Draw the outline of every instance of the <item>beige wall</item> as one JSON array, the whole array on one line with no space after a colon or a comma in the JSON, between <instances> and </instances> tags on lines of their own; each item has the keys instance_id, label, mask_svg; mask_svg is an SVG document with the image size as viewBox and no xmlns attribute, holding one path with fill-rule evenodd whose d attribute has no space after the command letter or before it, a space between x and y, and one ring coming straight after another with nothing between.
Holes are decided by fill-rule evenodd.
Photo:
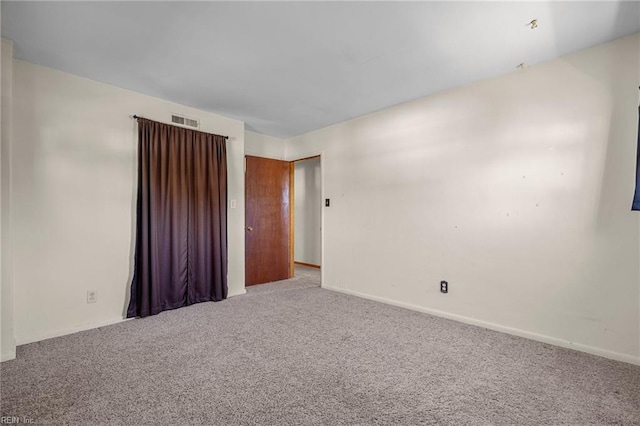
<instances>
[{"instance_id":1,"label":"beige wall","mask_svg":"<svg viewBox=\"0 0 640 426\"><path fill-rule=\"evenodd\" d=\"M323 153L324 198L331 198L331 207L324 209L323 286L524 336L640 364L640 338L639 213L630 211L634 182L639 78L638 74L640 38L638 34L503 76L445 92L286 140L286 158L293 159ZM450 281L449 295L439 293L439 281Z\"/></svg>"},{"instance_id":2,"label":"beige wall","mask_svg":"<svg viewBox=\"0 0 640 426\"><path fill-rule=\"evenodd\" d=\"M1 335L0 344L0 360L4 361L15 358L14 316L12 270L11 266L12 248L11 205L11 128L13 65L13 58L12 54L13 46L11 41L2 39L1 44L1 130L0 157L0 174L1 178L0 193L0 267L1 271L0 276L1 282L0 307L1 311L0 318L0 330Z\"/></svg>"},{"instance_id":3,"label":"beige wall","mask_svg":"<svg viewBox=\"0 0 640 426\"><path fill-rule=\"evenodd\" d=\"M20 344L119 321L123 318L128 299L133 266L136 182L136 125L131 116L136 114L168 123L172 112L200 118L202 130L230 136L228 147L229 198L237 200L237 208L229 210L229 295L244 293L244 176L243 167L244 145L244 123L21 61L14 60L13 176L15 325L16 340ZM98 290L98 303L86 304L86 290Z\"/></svg>"},{"instance_id":4,"label":"beige wall","mask_svg":"<svg viewBox=\"0 0 640 426\"><path fill-rule=\"evenodd\" d=\"M283 160L284 158L284 140L279 138L265 135L249 131L245 131L245 153L246 155Z\"/></svg>"}]
</instances>

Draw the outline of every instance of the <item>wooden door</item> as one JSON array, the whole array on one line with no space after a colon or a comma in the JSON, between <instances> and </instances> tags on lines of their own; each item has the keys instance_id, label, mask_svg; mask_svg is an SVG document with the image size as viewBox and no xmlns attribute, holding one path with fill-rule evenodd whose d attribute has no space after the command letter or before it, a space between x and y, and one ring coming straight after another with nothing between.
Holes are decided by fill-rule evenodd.
<instances>
[{"instance_id":1,"label":"wooden door","mask_svg":"<svg viewBox=\"0 0 640 426\"><path fill-rule=\"evenodd\" d=\"M290 223L291 217L291 189L290 162L250 156L246 156L245 193L245 269L247 286L291 278L290 257L292 252Z\"/></svg>"}]
</instances>

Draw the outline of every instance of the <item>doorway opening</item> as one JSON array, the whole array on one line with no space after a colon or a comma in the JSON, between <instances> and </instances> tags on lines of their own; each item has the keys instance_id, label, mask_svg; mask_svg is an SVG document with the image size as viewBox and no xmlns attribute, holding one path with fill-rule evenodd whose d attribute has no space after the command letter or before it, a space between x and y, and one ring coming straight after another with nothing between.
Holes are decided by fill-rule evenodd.
<instances>
[{"instance_id":1,"label":"doorway opening","mask_svg":"<svg viewBox=\"0 0 640 426\"><path fill-rule=\"evenodd\" d=\"M320 280L320 270L322 265L322 192L321 158L319 155L295 160L291 162L293 189L293 208L291 232L292 243L291 262L294 267L293 275L308 278L315 276Z\"/></svg>"},{"instance_id":2,"label":"doorway opening","mask_svg":"<svg viewBox=\"0 0 640 426\"><path fill-rule=\"evenodd\" d=\"M321 282L322 252L322 185L321 158L320 155L291 161L285 161L245 155L245 287L260 284L295 280L320 286Z\"/></svg>"}]
</instances>

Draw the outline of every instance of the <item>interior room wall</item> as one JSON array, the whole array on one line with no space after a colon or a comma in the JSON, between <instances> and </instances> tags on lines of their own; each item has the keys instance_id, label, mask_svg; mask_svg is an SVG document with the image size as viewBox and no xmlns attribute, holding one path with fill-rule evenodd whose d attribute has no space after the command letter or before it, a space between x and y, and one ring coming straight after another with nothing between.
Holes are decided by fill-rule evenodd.
<instances>
[{"instance_id":1,"label":"interior room wall","mask_svg":"<svg viewBox=\"0 0 640 426\"><path fill-rule=\"evenodd\" d=\"M284 139L265 135L249 131L245 131L245 155L276 159L280 160L284 160Z\"/></svg>"},{"instance_id":2,"label":"interior room wall","mask_svg":"<svg viewBox=\"0 0 640 426\"><path fill-rule=\"evenodd\" d=\"M294 261L321 266L321 220L322 206L320 157L294 162Z\"/></svg>"},{"instance_id":3,"label":"interior room wall","mask_svg":"<svg viewBox=\"0 0 640 426\"><path fill-rule=\"evenodd\" d=\"M324 196L333 203L324 209L323 287L330 288L628 362L640 363L640 328L639 213L630 211L635 173L640 38L638 34L495 78L431 96L286 140L286 158L293 159L323 153ZM440 294L440 280L449 281L449 294Z\"/></svg>"},{"instance_id":4,"label":"interior room wall","mask_svg":"<svg viewBox=\"0 0 640 426\"><path fill-rule=\"evenodd\" d=\"M0 50L1 55L0 70L1 83L0 88L1 117L0 154L0 175L1 179L0 192L0 276L1 283L0 292L0 360L3 361L15 358L15 350L13 293L12 270L11 266L12 246L11 210L11 129L13 67L13 46L11 41L2 38Z\"/></svg>"},{"instance_id":5,"label":"interior room wall","mask_svg":"<svg viewBox=\"0 0 640 426\"><path fill-rule=\"evenodd\" d=\"M136 190L137 184L137 129L133 114L169 123L172 112L201 119L201 130L228 136L228 198L236 200L236 209L230 209L228 223L229 251L229 295L244 293L244 123L14 59L13 159L12 182L14 222L14 245L15 333L18 345L122 320L128 300L133 268ZM97 303L87 304L87 290L97 290Z\"/></svg>"}]
</instances>

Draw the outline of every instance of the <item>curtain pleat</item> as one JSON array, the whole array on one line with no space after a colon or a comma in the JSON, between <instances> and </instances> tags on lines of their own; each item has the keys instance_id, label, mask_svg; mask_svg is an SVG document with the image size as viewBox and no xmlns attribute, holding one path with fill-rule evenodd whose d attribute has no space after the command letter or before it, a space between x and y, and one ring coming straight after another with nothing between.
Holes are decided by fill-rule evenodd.
<instances>
[{"instance_id":1,"label":"curtain pleat","mask_svg":"<svg viewBox=\"0 0 640 426\"><path fill-rule=\"evenodd\" d=\"M226 215L227 207L226 155L225 144L216 144L213 139L217 136L201 133L196 133L193 140L194 160L191 164L191 180L189 228L190 277L189 284L189 298L194 303L210 300L218 301L227 298L226 276L227 272L227 219ZM221 242L215 246L209 241Z\"/></svg>"},{"instance_id":2,"label":"curtain pleat","mask_svg":"<svg viewBox=\"0 0 640 426\"><path fill-rule=\"evenodd\" d=\"M632 210L640 210L640 107L639 110L638 136L636 166L636 182L634 196L632 204Z\"/></svg>"},{"instance_id":3,"label":"curtain pleat","mask_svg":"<svg viewBox=\"0 0 640 426\"><path fill-rule=\"evenodd\" d=\"M154 315L162 311L205 301L219 301L227 297L227 204L226 141L224 137L191 130L143 119L138 119L138 188L135 265L127 317Z\"/></svg>"}]
</instances>

